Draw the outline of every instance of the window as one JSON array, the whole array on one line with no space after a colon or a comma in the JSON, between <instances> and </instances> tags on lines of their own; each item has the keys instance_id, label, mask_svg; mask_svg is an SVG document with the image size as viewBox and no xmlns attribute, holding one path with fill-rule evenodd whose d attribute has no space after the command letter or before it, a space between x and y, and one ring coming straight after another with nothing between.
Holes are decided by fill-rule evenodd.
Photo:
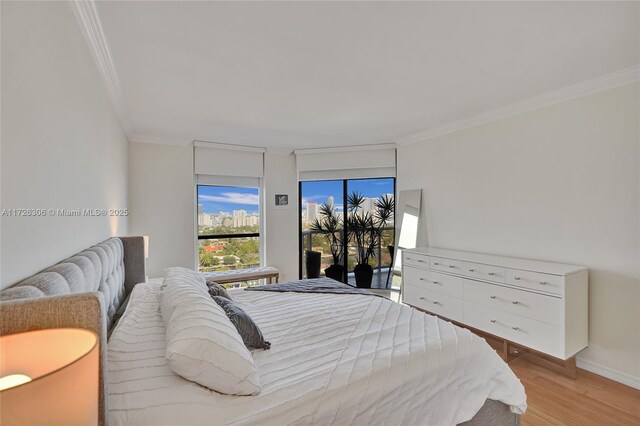
<instances>
[{"instance_id":1,"label":"window","mask_svg":"<svg viewBox=\"0 0 640 426\"><path fill-rule=\"evenodd\" d=\"M204 185L197 185L198 260L200 272L208 272L241 269L260 266L260 202L259 189L254 187L243 187Z\"/></svg>"},{"instance_id":2,"label":"window","mask_svg":"<svg viewBox=\"0 0 640 426\"><path fill-rule=\"evenodd\" d=\"M343 245L339 253L346 253L346 277L342 278L351 284L355 284L353 272L356 262L355 258L356 250L354 244L344 240L345 231L343 221L345 215L347 195L356 192L365 198L361 210L371 212L374 208L376 201L384 197L394 198L395 190L395 178L383 178L352 179L332 180L306 181L299 182L300 200L299 218L300 222L300 256L299 261L301 278L307 278L305 251L310 250L321 252L321 260L320 273L324 276L324 269L329 267L333 262L332 249L330 241L318 231L312 229L314 220L322 217L321 211L324 205L332 206L341 228L336 235ZM370 262L374 269L374 276L372 282L372 288L392 288L391 255L388 246L394 245L395 231L395 218L391 217L385 224L382 233L382 238L376 245L375 253ZM345 256L341 256L341 264L345 266Z\"/></svg>"}]
</instances>

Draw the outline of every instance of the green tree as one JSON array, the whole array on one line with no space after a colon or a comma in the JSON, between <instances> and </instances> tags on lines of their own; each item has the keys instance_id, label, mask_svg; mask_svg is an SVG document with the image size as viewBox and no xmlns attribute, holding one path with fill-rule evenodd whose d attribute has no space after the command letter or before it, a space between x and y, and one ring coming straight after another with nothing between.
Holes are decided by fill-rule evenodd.
<instances>
[{"instance_id":1,"label":"green tree","mask_svg":"<svg viewBox=\"0 0 640 426\"><path fill-rule=\"evenodd\" d=\"M209 253L205 253L205 254L200 255L200 266L204 267L208 267L215 266L214 259L215 261L219 260L217 259L210 254Z\"/></svg>"},{"instance_id":2,"label":"green tree","mask_svg":"<svg viewBox=\"0 0 640 426\"><path fill-rule=\"evenodd\" d=\"M248 254L243 255L241 259L241 262L245 265L255 265L259 264L260 260L259 258L259 254L255 253L246 253Z\"/></svg>"}]
</instances>

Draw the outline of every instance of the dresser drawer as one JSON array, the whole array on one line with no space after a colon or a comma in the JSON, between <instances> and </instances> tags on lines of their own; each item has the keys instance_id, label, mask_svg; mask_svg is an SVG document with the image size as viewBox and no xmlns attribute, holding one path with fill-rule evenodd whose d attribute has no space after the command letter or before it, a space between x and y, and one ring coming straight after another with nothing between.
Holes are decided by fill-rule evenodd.
<instances>
[{"instance_id":1,"label":"dresser drawer","mask_svg":"<svg viewBox=\"0 0 640 426\"><path fill-rule=\"evenodd\" d=\"M514 269L507 269L506 274L506 283L512 285L555 294L563 295L564 277L560 276L534 272Z\"/></svg>"},{"instance_id":2,"label":"dresser drawer","mask_svg":"<svg viewBox=\"0 0 640 426\"><path fill-rule=\"evenodd\" d=\"M464 262L462 274L475 278L491 281L502 283L505 283L506 277L506 270L504 267L500 267L487 265L469 262Z\"/></svg>"},{"instance_id":3,"label":"dresser drawer","mask_svg":"<svg viewBox=\"0 0 640 426\"><path fill-rule=\"evenodd\" d=\"M424 270L412 267L405 267L403 279L405 284L415 285L426 289L458 298L462 298L462 278L456 276L444 274L437 272L428 270Z\"/></svg>"},{"instance_id":4,"label":"dresser drawer","mask_svg":"<svg viewBox=\"0 0 640 426\"><path fill-rule=\"evenodd\" d=\"M430 268L436 270L460 274L464 270L462 269L463 263L462 261L444 258L430 257Z\"/></svg>"},{"instance_id":5,"label":"dresser drawer","mask_svg":"<svg viewBox=\"0 0 640 426\"><path fill-rule=\"evenodd\" d=\"M416 285L408 284L403 286L403 299L404 303L408 304L444 317L453 320L462 321L462 300L435 292Z\"/></svg>"},{"instance_id":6,"label":"dresser drawer","mask_svg":"<svg viewBox=\"0 0 640 426\"><path fill-rule=\"evenodd\" d=\"M523 290L513 289L481 282L463 279L463 290L464 300L476 304L480 304L493 309L504 311L521 316L551 324L557 326L562 326L563 322L563 300L553 296L543 295Z\"/></svg>"},{"instance_id":7,"label":"dresser drawer","mask_svg":"<svg viewBox=\"0 0 640 426\"><path fill-rule=\"evenodd\" d=\"M566 359L564 352L564 335L561 328L545 323L505 312L496 310L465 301L464 306L464 322L470 326L558 358Z\"/></svg>"},{"instance_id":8,"label":"dresser drawer","mask_svg":"<svg viewBox=\"0 0 640 426\"><path fill-rule=\"evenodd\" d=\"M403 252L403 265L412 265L421 267L428 268L430 263L429 257L425 255L408 252Z\"/></svg>"}]
</instances>

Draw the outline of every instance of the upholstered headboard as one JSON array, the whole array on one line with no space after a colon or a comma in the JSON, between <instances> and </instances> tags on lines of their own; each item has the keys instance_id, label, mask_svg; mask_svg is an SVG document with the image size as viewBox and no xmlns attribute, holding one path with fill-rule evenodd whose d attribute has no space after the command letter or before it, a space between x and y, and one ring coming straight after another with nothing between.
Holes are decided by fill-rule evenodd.
<instances>
[{"instance_id":1,"label":"upholstered headboard","mask_svg":"<svg viewBox=\"0 0 640 426\"><path fill-rule=\"evenodd\" d=\"M114 314L135 284L145 280L144 245L143 237L115 237L104 241L56 264L0 292L0 301L63 295L67 294L91 292L99 292L103 295L106 308L107 322L108 329Z\"/></svg>"},{"instance_id":2,"label":"upholstered headboard","mask_svg":"<svg viewBox=\"0 0 640 426\"><path fill-rule=\"evenodd\" d=\"M106 387L106 332L110 328L114 314L135 285L146 280L143 237L115 237L104 241L56 264L0 292L0 334L11 334L29 330L62 327L75 327L89 329L97 333L100 339L100 425L108 425L106 397L108 393Z\"/></svg>"}]
</instances>

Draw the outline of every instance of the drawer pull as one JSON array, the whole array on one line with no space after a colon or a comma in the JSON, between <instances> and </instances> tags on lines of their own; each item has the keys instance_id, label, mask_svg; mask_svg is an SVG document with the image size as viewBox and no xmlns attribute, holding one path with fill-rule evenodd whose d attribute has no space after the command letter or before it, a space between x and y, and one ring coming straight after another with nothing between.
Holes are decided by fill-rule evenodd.
<instances>
[{"instance_id":1,"label":"drawer pull","mask_svg":"<svg viewBox=\"0 0 640 426\"><path fill-rule=\"evenodd\" d=\"M418 279L421 281L425 281L425 278L421 277Z\"/></svg>"},{"instance_id":2,"label":"drawer pull","mask_svg":"<svg viewBox=\"0 0 640 426\"><path fill-rule=\"evenodd\" d=\"M519 304L519 301L512 301L512 304L516 305Z\"/></svg>"},{"instance_id":3,"label":"drawer pull","mask_svg":"<svg viewBox=\"0 0 640 426\"><path fill-rule=\"evenodd\" d=\"M418 261L419 263L423 263L426 261L419 259Z\"/></svg>"},{"instance_id":4,"label":"drawer pull","mask_svg":"<svg viewBox=\"0 0 640 426\"><path fill-rule=\"evenodd\" d=\"M491 323L495 323L498 322L494 319L490 320Z\"/></svg>"},{"instance_id":5,"label":"drawer pull","mask_svg":"<svg viewBox=\"0 0 640 426\"><path fill-rule=\"evenodd\" d=\"M455 266L454 265L450 265L447 267L451 268L455 268Z\"/></svg>"},{"instance_id":6,"label":"drawer pull","mask_svg":"<svg viewBox=\"0 0 640 426\"><path fill-rule=\"evenodd\" d=\"M469 269L469 272L473 272L476 270L474 269Z\"/></svg>"},{"instance_id":7,"label":"drawer pull","mask_svg":"<svg viewBox=\"0 0 640 426\"><path fill-rule=\"evenodd\" d=\"M441 303L437 301L433 301L432 303L436 305L441 305Z\"/></svg>"},{"instance_id":8,"label":"drawer pull","mask_svg":"<svg viewBox=\"0 0 640 426\"><path fill-rule=\"evenodd\" d=\"M433 284L440 285L440 282L436 281L433 281Z\"/></svg>"},{"instance_id":9,"label":"drawer pull","mask_svg":"<svg viewBox=\"0 0 640 426\"><path fill-rule=\"evenodd\" d=\"M521 277L514 277L514 280L519 280L517 281L521 280Z\"/></svg>"},{"instance_id":10,"label":"drawer pull","mask_svg":"<svg viewBox=\"0 0 640 426\"><path fill-rule=\"evenodd\" d=\"M540 282L541 285L547 285L548 283L544 281Z\"/></svg>"},{"instance_id":11,"label":"drawer pull","mask_svg":"<svg viewBox=\"0 0 640 426\"><path fill-rule=\"evenodd\" d=\"M489 271L488 275L492 276L496 274L492 272L490 272Z\"/></svg>"},{"instance_id":12,"label":"drawer pull","mask_svg":"<svg viewBox=\"0 0 640 426\"><path fill-rule=\"evenodd\" d=\"M421 297L418 299L422 300L425 300L425 297Z\"/></svg>"},{"instance_id":13,"label":"drawer pull","mask_svg":"<svg viewBox=\"0 0 640 426\"><path fill-rule=\"evenodd\" d=\"M439 263L438 262L434 262L434 265L439 265Z\"/></svg>"},{"instance_id":14,"label":"drawer pull","mask_svg":"<svg viewBox=\"0 0 640 426\"><path fill-rule=\"evenodd\" d=\"M496 299L496 297L497 296L493 295L489 297L492 299Z\"/></svg>"},{"instance_id":15,"label":"drawer pull","mask_svg":"<svg viewBox=\"0 0 640 426\"><path fill-rule=\"evenodd\" d=\"M513 326L512 329L518 331L516 330L520 330L521 329L517 326Z\"/></svg>"}]
</instances>

